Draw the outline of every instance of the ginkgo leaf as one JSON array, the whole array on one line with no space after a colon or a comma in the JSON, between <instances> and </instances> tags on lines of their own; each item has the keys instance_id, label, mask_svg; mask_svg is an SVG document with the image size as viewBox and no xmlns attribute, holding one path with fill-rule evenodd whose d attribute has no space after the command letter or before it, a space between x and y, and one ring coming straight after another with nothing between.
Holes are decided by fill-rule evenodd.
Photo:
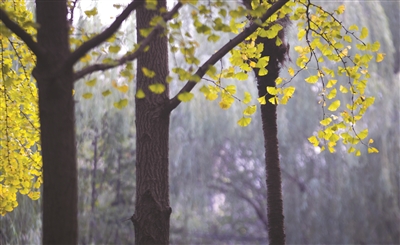
<instances>
[{"instance_id":1,"label":"ginkgo leaf","mask_svg":"<svg viewBox=\"0 0 400 245\"><path fill-rule=\"evenodd\" d=\"M149 78L152 78L156 75L154 71L151 70L146 68L147 67L142 67L142 71L145 76Z\"/></svg>"},{"instance_id":2,"label":"ginkgo leaf","mask_svg":"<svg viewBox=\"0 0 400 245\"><path fill-rule=\"evenodd\" d=\"M257 108L255 105L250 105L252 106L248 106L244 111L243 114L247 116L249 116L255 113Z\"/></svg>"},{"instance_id":3,"label":"ginkgo leaf","mask_svg":"<svg viewBox=\"0 0 400 245\"><path fill-rule=\"evenodd\" d=\"M319 145L319 142L316 136L312 136L308 138L308 140L312 145L317 146Z\"/></svg>"},{"instance_id":4,"label":"ginkgo leaf","mask_svg":"<svg viewBox=\"0 0 400 245\"><path fill-rule=\"evenodd\" d=\"M177 98L181 101L183 102L187 102L191 100L192 98L193 100L194 95L193 93L187 92L182 92L184 93L180 93Z\"/></svg>"},{"instance_id":5,"label":"ginkgo leaf","mask_svg":"<svg viewBox=\"0 0 400 245\"><path fill-rule=\"evenodd\" d=\"M128 104L128 100L126 99L121 99L120 101L116 102L113 104L115 108L116 107L117 109L121 109L123 108Z\"/></svg>"},{"instance_id":6,"label":"ginkgo leaf","mask_svg":"<svg viewBox=\"0 0 400 245\"><path fill-rule=\"evenodd\" d=\"M113 45L115 46L110 46L108 50L109 50L110 53L118 53L120 51L121 47L117 45Z\"/></svg>"},{"instance_id":7,"label":"ginkgo leaf","mask_svg":"<svg viewBox=\"0 0 400 245\"><path fill-rule=\"evenodd\" d=\"M85 11L84 12L86 15L87 16L89 17L94 16L98 14L97 8L95 6L93 9Z\"/></svg>"},{"instance_id":8,"label":"ginkgo leaf","mask_svg":"<svg viewBox=\"0 0 400 245\"><path fill-rule=\"evenodd\" d=\"M164 92L165 90L165 86L163 84L159 83L157 83L149 85L149 87L150 91L156 94L160 94Z\"/></svg>"},{"instance_id":9,"label":"ginkgo leaf","mask_svg":"<svg viewBox=\"0 0 400 245\"><path fill-rule=\"evenodd\" d=\"M266 104L266 100L265 96L261 96L263 97L260 97L257 99L261 105L265 105Z\"/></svg>"},{"instance_id":10,"label":"ginkgo leaf","mask_svg":"<svg viewBox=\"0 0 400 245\"><path fill-rule=\"evenodd\" d=\"M125 84L121 86L116 87L118 88L116 89L123 93L125 93L129 90L129 86Z\"/></svg>"},{"instance_id":11,"label":"ginkgo leaf","mask_svg":"<svg viewBox=\"0 0 400 245\"><path fill-rule=\"evenodd\" d=\"M269 94L272 95L276 95L277 93L277 89L274 87L268 86L266 89Z\"/></svg>"},{"instance_id":12,"label":"ginkgo leaf","mask_svg":"<svg viewBox=\"0 0 400 245\"><path fill-rule=\"evenodd\" d=\"M89 93L85 93L81 96L84 97L82 98L89 99L93 97L93 94L88 92Z\"/></svg>"},{"instance_id":13,"label":"ginkgo leaf","mask_svg":"<svg viewBox=\"0 0 400 245\"><path fill-rule=\"evenodd\" d=\"M366 129L362 131L357 134L357 135L361 140L365 139L368 135L368 129Z\"/></svg>"},{"instance_id":14,"label":"ginkgo leaf","mask_svg":"<svg viewBox=\"0 0 400 245\"><path fill-rule=\"evenodd\" d=\"M333 120L329 117L327 118L326 118L320 121L320 124L324 126L325 126L329 125L332 121Z\"/></svg>"},{"instance_id":15,"label":"ginkgo leaf","mask_svg":"<svg viewBox=\"0 0 400 245\"><path fill-rule=\"evenodd\" d=\"M372 147L368 147L368 153L379 153L379 150L376 148Z\"/></svg>"},{"instance_id":16,"label":"ginkgo leaf","mask_svg":"<svg viewBox=\"0 0 400 245\"><path fill-rule=\"evenodd\" d=\"M239 122L237 122L239 126L244 127L248 126L250 123L252 119L247 117L243 117L239 120L237 121Z\"/></svg>"},{"instance_id":17,"label":"ginkgo leaf","mask_svg":"<svg viewBox=\"0 0 400 245\"><path fill-rule=\"evenodd\" d=\"M227 85L229 86L225 87L225 90L231 94L232 95L236 93L236 85Z\"/></svg>"},{"instance_id":18,"label":"ginkgo leaf","mask_svg":"<svg viewBox=\"0 0 400 245\"><path fill-rule=\"evenodd\" d=\"M105 90L107 91L103 91L102 94L104 97L105 97L111 94L111 91L109 90Z\"/></svg>"},{"instance_id":19,"label":"ginkgo leaf","mask_svg":"<svg viewBox=\"0 0 400 245\"><path fill-rule=\"evenodd\" d=\"M368 29L365 27L363 27L361 31L361 33L360 38L363 39L367 37L368 35Z\"/></svg>"},{"instance_id":20,"label":"ginkgo leaf","mask_svg":"<svg viewBox=\"0 0 400 245\"><path fill-rule=\"evenodd\" d=\"M317 82L319 78L317 75L313 75L315 76L311 76L305 79L306 82L313 84Z\"/></svg>"},{"instance_id":21,"label":"ginkgo leaf","mask_svg":"<svg viewBox=\"0 0 400 245\"><path fill-rule=\"evenodd\" d=\"M336 111L340 106L340 100L337 100L331 103L331 104L328 108L328 110L332 111Z\"/></svg>"},{"instance_id":22,"label":"ginkgo leaf","mask_svg":"<svg viewBox=\"0 0 400 245\"><path fill-rule=\"evenodd\" d=\"M383 61L384 58L386 54L382 53L378 53L376 58L376 62L379 62Z\"/></svg>"},{"instance_id":23,"label":"ginkgo leaf","mask_svg":"<svg viewBox=\"0 0 400 245\"><path fill-rule=\"evenodd\" d=\"M250 93L248 92L244 92L244 96L243 103L248 104L250 101L251 103L252 98Z\"/></svg>"},{"instance_id":24,"label":"ginkgo leaf","mask_svg":"<svg viewBox=\"0 0 400 245\"><path fill-rule=\"evenodd\" d=\"M136 93L136 98L141 99L145 98L145 94L143 90L142 89L138 89Z\"/></svg>"},{"instance_id":25,"label":"ginkgo leaf","mask_svg":"<svg viewBox=\"0 0 400 245\"><path fill-rule=\"evenodd\" d=\"M84 83L87 85L87 86L92 87L96 84L97 80L95 77L94 79L92 79Z\"/></svg>"}]
</instances>

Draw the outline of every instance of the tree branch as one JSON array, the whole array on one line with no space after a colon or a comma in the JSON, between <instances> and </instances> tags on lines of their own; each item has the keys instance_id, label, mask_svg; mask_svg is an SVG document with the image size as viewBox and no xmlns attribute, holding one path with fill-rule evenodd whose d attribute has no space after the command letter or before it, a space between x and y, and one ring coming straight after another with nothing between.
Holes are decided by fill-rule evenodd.
<instances>
[{"instance_id":1,"label":"tree branch","mask_svg":"<svg viewBox=\"0 0 400 245\"><path fill-rule=\"evenodd\" d=\"M231 50L240 43L242 42L255 31L256 31L259 26L257 23L253 23L234 38L227 43L220 49L215 53L199 68L195 74L196 75L201 78L205 75L210 66L212 66L219 60L223 57ZM197 82L190 80L185 85L170 101L169 105L166 108L169 112L176 108L181 102L178 98L178 95L185 92L189 92L196 86ZM267 10L265 14L260 18L261 22L264 22L284 5L290 0L279 0Z\"/></svg>"},{"instance_id":2,"label":"tree branch","mask_svg":"<svg viewBox=\"0 0 400 245\"><path fill-rule=\"evenodd\" d=\"M4 24L4 25L25 42L26 45L31 49L34 54L38 57L43 55L43 51L41 50L39 46L33 39L31 35L27 33L24 29L8 17L7 13L2 9L0 7L0 19Z\"/></svg>"},{"instance_id":3,"label":"tree branch","mask_svg":"<svg viewBox=\"0 0 400 245\"><path fill-rule=\"evenodd\" d=\"M131 12L137 8L145 2L143 1L136 0L131 2L115 20L110 26L101 33L89 40L84 43L73 52L67 59L63 65L62 69L63 68L71 67L72 66L91 49L99 45L106 40L112 36L119 28L124 20L127 19Z\"/></svg>"},{"instance_id":4,"label":"tree branch","mask_svg":"<svg viewBox=\"0 0 400 245\"><path fill-rule=\"evenodd\" d=\"M163 26L159 24L154 28L146 38L142 41L137 49L133 53L126 55L121 58L117 60L112 64L96 64L86 67L81 70L76 72L74 76L74 82L81 78L88 74L92 73L96 71L102 71L116 67L126 63L135 59L141 54L144 50L155 38L159 32L159 31L163 29ZM173 18L173 17L183 5L181 2L178 2L171 11L170 11L163 16L164 21L167 21Z\"/></svg>"}]
</instances>

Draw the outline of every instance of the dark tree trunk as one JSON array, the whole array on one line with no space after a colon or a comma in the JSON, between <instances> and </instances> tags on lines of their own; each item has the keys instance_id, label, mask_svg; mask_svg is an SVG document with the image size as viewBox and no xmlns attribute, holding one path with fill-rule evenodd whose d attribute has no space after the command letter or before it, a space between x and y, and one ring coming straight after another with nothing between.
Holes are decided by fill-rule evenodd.
<instances>
[{"instance_id":1,"label":"dark tree trunk","mask_svg":"<svg viewBox=\"0 0 400 245\"><path fill-rule=\"evenodd\" d=\"M37 37L38 45L45 51L44 55L38 58L36 67L33 73L37 81L39 92L39 110L41 129L41 144L43 163L43 244L77 244L77 173L74 123L74 103L72 95L73 83L73 73L72 68L67 69L60 73L55 73L56 69L70 53L68 40L67 5L65 0L36 0L36 11L37 21L39 25Z\"/></svg>"},{"instance_id":2,"label":"dark tree trunk","mask_svg":"<svg viewBox=\"0 0 400 245\"><path fill-rule=\"evenodd\" d=\"M259 38L256 42L265 44L262 56L269 56L270 58L267 68L268 74L264 76L258 76L258 70L255 70L257 78L259 97L265 96L267 102L265 105L261 105L261 115L265 147L266 174L268 218L268 228L269 244L285 244L284 221L283 211L281 171L280 167L278 146L277 129L277 121L276 106L268 101L272 96L268 94L266 88L269 87L275 87L275 81L279 74L281 65L284 61L287 53L287 47L285 43L278 47L277 47L274 39ZM284 41L284 33L282 31L278 36Z\"/></svg>"},{"instance_id":3,"label":"dark tree trunk","mask_svg":"<svg viewBox=\"0 0 400 245\"><path fill-rule=\"evenodd\" d=\"M169 103L169 95L168 84L165 79L168 74L168 53L167 38L160 32L156 40L150 45L150 49L139 57L137 61L137 89L142 89L145 93L145 98L141 99L136 99L136 128L137 138L136 145L137 149L136 166L136 196L135 213L132 218L134 224L136 244L169 244L169 238L170 218L171 210L169 203L168 152L168 145L170 114L163 112L163 108ZM157 11L151 11L142 7L137 10L137 22L138 44L144 38L139 35L139 30L143 28L148 28L150 20L155 16L161 14ZM149 91L148 86L155 83L162 83L167 89L161 94L155 94ZM142 71L143 66L155 72L157 74L152 78L145 77ZM166 0L158 2L157 9L166 8Z\"/></svg>"}]
</instances>

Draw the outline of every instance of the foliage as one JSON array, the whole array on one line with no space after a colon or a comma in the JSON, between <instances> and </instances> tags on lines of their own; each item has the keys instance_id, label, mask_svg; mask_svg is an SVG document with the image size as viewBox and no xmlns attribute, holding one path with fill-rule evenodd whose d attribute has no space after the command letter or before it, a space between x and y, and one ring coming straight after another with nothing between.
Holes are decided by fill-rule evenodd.
<instances>
[{"instance_id":1,"label":"foliage","mask_svg":"<svg viewBox=\"0 0 400 245\"><path fill-rule=\"evenodd\" d=\"M243 106L242 116L237 122L242 127L249 125L257 107L250 93L246 91L243 96L237 95L237 85L226 83L227 79L248 80L248 73L255 68L260 76L268 74L266 68L270 57L261 57L261 52L265 47L261 44L256 44L257 37L276 39L276 45L282 45L282 40L276 37L283 27L278 20L289 14L298 29L298 39L305 41L304 45L293 48L299 53L295 68L288 67L290 78L277 78L277 88L268 87L266 92L275 96L268 102L264 97L258 98L258 103L272 103L285 104L294 96L295 88L287 85L302 71L310 73L305 81L318 89L323 115L320 122L322 129L308 139L311 143L322 150L326 147L330 152L334 152L339 141L349 146L347 151L359 156L362 152L354 146L360 142L368 146L368 152L373 153L379 151L370 145L374 140L363 141L368 137L368 128L358 130L356 124L375 100L365 93L368 77L368 65L375 58L376 63L382 61L384 54L378 53L380 42L368 43L361 40L368 36L368 28L353 25L348 28L344 27L338 18L346 10L343 4L334 11L329 12L307 0L288 1L274 13L270 15L265 14L274 7L267 1L252 0L252 10L248 10L243 6L221 1L217 1L207 4L195 1L182 1L162 17L152 19L151 28L140 30L140 34L145 37L143 41L126 50L121 47L122 42L117 33L106 40L98 49L87 53L80 58L83 68L75 72L76 80L96 71L102 71L119 66L120 81L111 84L114 89L108 87L101 93L105 97L116 91L121 95L113 103L114 107L121 109L127 106L130 98L125 94L129 89L129 82L135 77L132 61L141 53L146 51L158 32L163 31L168 37L171 53L183 58L183 62L172 67L172 74L167 77L167 81L179 80L188 82L172 100L172 110L181 102L191 101L194 95L191 91L198 82L206 82L199 90L207 100L218 100L221 108L227 111L236 100ZM15 194L19 188L21 193L29 194L33 198L38 198L38 192L30 191L32 180L36 181L33 187L37 189L40 185L40 148L38 144L38 123L36 110L28 108L34 108L35 86L29 81L27 61L34 62L34 56L25 48L24 52L19 54L22 70L11 73L19 76L27 85L18 89L8 89L6 81L13 81L13 87L18 79L12 78L5 65L2 72L10 78L4 80L2 91L4 95L22 91L28 104L21 104L17 98L3 96L7 110L4 131L7 139L1 149L11 165L14 153L30 159L20 162L29 171L21 172L20 179L1 177L13 184L10 188L14 201L9 202L6 209L11 210L16 205ZM224 34L237 34L238 46L231 41L226 43L202 65L199 58L200 38L210 43L220 42ZM79 50L85 42L96 36L96 32L90 33L83 29L72 27L70 40L72 52ZM23 119L30 135L26 141L10 141L11 137L21 134L21 130L11 134L11 124L19 122L15 118ZM10 8L11 4L1 4L16 22L24 26L34 34L34 22L20 18L21 13ZM189 24L183 25L183 18L179 16L178 11L183 5L189 10ZM166 89L160 82L149 85L149 91L160 95ZM98 18L98 10L94 8L83 12L87 18ZM337 97L339 93L348 94L352 101L346 105ZM84 82L89 88L96 87L97 79L93 78ZM148 77L155 77L155 72L143 67L142 72ZM2 43L4 65L9 57L6 51L6 42ZM344 76L348 78L347 83L341 84L337 83L337 76ZM5 37L17 39L5 28L1 28ZM224 66L223 57L230 51L229 66ZM136 98L145 98L146 94L141 89L136 92ZM85 99L93 99L93 93L87 92L80 95ZM18 109L12 115L11 106L19 104ZM71 23L75 6L71 4L70 11ZM354 53L351 49L354 45L361 53ZM146 1L146 7L150 8L155 7ZM334 63L342 64L336 68L332 69ZM21 9L24 2L16 2ZM25 93L23 88L29 88L29 92ZM119 9L121 5L114 4L115 8ZM255 32L251 34L250 28L254 28ZM2 170L2 174L12 170ZM6 118L13 118L12 123ZM219 60L221 65L215 65ZM27 18L31 15L22 15ZM247 19L250 14L253 18Z\"/></svg>"},{"instance_id":2,"label":"foliage","mask_svg":"<svg viewBox=\"0 0 400 245\"><path fill-rule=\"evenodd\" d=\"M28 195L31 199L36 200L40 197L39 189L42 182L42 159L41 161L39 138L40 136L38 114L38 103L37 89L35 83L31 77L32 68L35 61L35 57L22 40L12 33L0 22L0 29L1 67L0 74L2 82L0 85L0 156L0 214L4 215L18 206L17 197L18 192L23 195ZM2 1L0 7L10 13L12 19L23 26L27 32L33 36L36 34L35 25L33 21L32 13L26 9L25 1Z\"/></svg>"}]
</instances>

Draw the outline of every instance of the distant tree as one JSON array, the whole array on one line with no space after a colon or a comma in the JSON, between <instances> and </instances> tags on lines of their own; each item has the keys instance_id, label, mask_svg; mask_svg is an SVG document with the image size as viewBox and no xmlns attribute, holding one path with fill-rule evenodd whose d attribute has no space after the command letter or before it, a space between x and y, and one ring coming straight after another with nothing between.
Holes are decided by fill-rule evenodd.
<instances>
[{"instance_id":1,"label":"distant tree","mask_svg":"<svg viewBox=\"0 0 400 245\"><path fill-rule=\"evenodd\" d=\"M324 113L321 123L324 128L308 140L314 145L334 151L336 143L341 140L346 144L354 145L367 137L368 129L357 132L354 126L374 100L364 94L368 76L368 64L374 57L372 53L379 51L379 43L370 44L360 41L369 34L366 28L361 29L360 38L356 37L357 25L346 29L335 16L343 13L345 8L342 4L332 14L307 0L251 1L251 10L239 5L232 9L228 3L218 1L209 5L198 4L194 1L179 1L168 13L165 1L132 1L107 29L99 34L89 37L85 41L69 38L75 2L70 4L65 0L50 1L36 0L37 34L36 40L22 28L31 22L18 19L18 11L0 8L0 19L4 25L23 41L36 56L37 62L32 74L36 79L39 92L39 110L41 141L41 152L43 160L43 244L77 244L77 176L74 119L74 104L73 89L74 81L96 71L102 71L124 65L125 69L121 70L121 76L132 77L132 67L129 62L138 58L136 105L137 148L136 211L132 218L135 228L136 243L141 244L169 244L169 219L171 212L169 205L168 172L168 138L170 113L182 102L190 101L193 97L192 89L207 74L213 85L204 86L199 90L210 100L220 99L220 107L227 110L235 100L236 86L222 84L222 79L231 78L247 81L249 71L256 69L259 86L259 100L266 115L274 115L277 103L285 104L295 92L293 87L279 87L291 81L278 77L279 64L285 51L274 57L275 51L268 50L282 47L286 49L279 34L283 27L277 20L289 15L297 23L299 40L305 39L306 45L294 47L300 55L296 62L299 69L289 68L289 73L292 77L306 68L311 69L311 60L315 60L315 68L305 80L313 84L320 81L321 103ZM280 180L275 118L263 118L266 137L267 176L274 183L268 182L269 201L276 200L277 208L270 206L268 217L270 243L284 243L284 235ZM81 70L74 72L73 65L79 61L88 63L95 56L100 57L98 53L88 52L106 41L109 53L118 53L121 49L115 42L115 34L122 23L133 10L137 10L138 45L118 59L106 58L100 64L90 64ZM183 33L182 21L177 16L183 5L196 6L196 10L191 12L191 22L197 33L207 36L208 41L218 41L221 32L237 34L201 65L195 51L200 44L192 38L189 32ZM339 113L335 113L341 106L340 100L330 101L337 96L335 75L344 75L348 77L348 84L340 85L340 93L352 92L352 101ZM167 54L168 41L172 52L181 54L189 68L173 67L174 76L169 76ZM244 99L239 101L247 105L242 118L237 122L241 126L248 126L257 106L251 103L251 94L245 93ZM176 95L169 100L168 83L175 78L188 81ZM356 48L370 53L349 55L349 48L344 44L353 42L353 38L360 42ZM217 69L214 65L230 52L231 67ZM336 71L322 65L324 59L344 65ZM126 98L113 104L118 108L123 108L129 102ZM88 17L97 15L97 10L84 11ZM326 117L325 108L329 102L328 109L334 115ZM359 155L360 151L351 146L348 151ZM369 145L372 141L367 142L369 153L378 151ZM383 54L378 53L375 58L379 63L383 58ZM251 22L247 24L244 16L251 16ZM76 48L71 52L71 42ZM92 94L83 94L87 99ZM5 32L6 37L12 34Z\"/></svg>"}]
</instances>

